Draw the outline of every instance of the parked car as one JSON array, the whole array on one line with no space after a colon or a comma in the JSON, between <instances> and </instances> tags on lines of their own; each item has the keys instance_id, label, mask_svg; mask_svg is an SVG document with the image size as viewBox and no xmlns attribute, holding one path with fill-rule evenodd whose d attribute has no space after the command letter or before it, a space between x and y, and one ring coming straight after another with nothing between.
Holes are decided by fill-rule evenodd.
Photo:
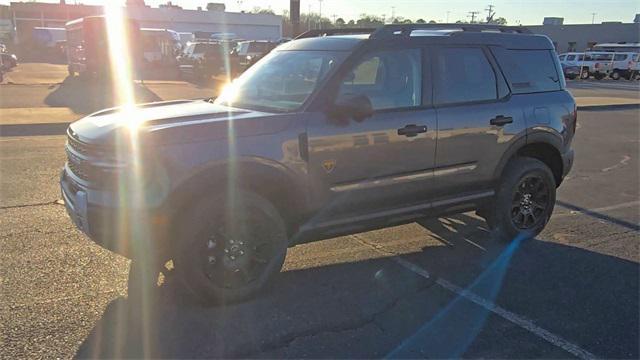
<instances>
[{"instance_id":1,"label":"parked car","mask_svg":"<svg viewBox=\"0 0 640 360\"><path fill-rule=\"evenodd\" d=\"M163 263L172 258L176 278L202 300L229 302L248 298L266 286L280 270L290 245L404 223L424 218L475 210L498 240L513 241L536 236L548 223L555 205L556 191L573 165L572 141L577 123L577 105L567 88L550 38L530 33L526 28L483 25L404 24L383 26L378 29L334 29L308 32L272 51L230 85L217 100L183 100L153 103L127 110L125 119L118 108L99 111L71 124L67 130L66 161L60 181L65 207L74 224L99 245L131 257L130 291L151 291ZM348 32L367 34L331 36ZM423 36L411 36L420 29Z\"/></svg>"},{"instance_id":2,"label":"parked car","mask_svg":"<svg viewBox=\"0 0 640 360\"><path fill-rule=\"evenodd\" d=\"M629 80L640 80L640 53L636 53L629 63L628 66L628 70L626 74L626 78Z\"/></svg>"},{"instance_id":3,"label":"parked car","mask_svg":"<svg viewBox=\"0 0 640 360\"><path fill-rule=\"evenodd\" d=\"M237 66L238 72L242 72L244 71L267 54L280 44L268 41L243 41L238 43L231 53L233 59Z\"/></svg>"},{"instance_id":4,"label":"parked car","mask_svg":"<svg viewBox=\"0 0 640 360\"><path fill-rule=\"evenodd\" d=\"M200 41L198 42L192 42L188 43L183 53L177 59L180 74L190 76L199 79L206 79L225 72L225 67L228 63L228 59L230 51L229 46L222 42L218 41Z\"/></svg>"},{"instance_id":5,"label":"parked car","mask_svg":"<svg viewBox=\"0 0 640 360\"><path fill-rule=\"evenodd\" d=\"M0 53L0 57L2 58L3 62L2 66L5 70L9 70L17 66L18 64L18 60L16 55L15 54L5 53Z\"/></svg>"},{"instance_id":6,"label":"parked car","mask_svg":"<svg viewBox=\"0 0 640 360\"><path fill-rule=\"evenodd\" d=\"M628 77L629 65L638 54L639 53L627 52L615 52L613 55L612 66L611 64L612 69L610 73L610 77L615 80Z\"/></svg>"},{"instance_id":7,"label":"parked car","mask_svg":"<svg viewBox=\"0 0 640 360\"><path fill-rule=\"evenodd\" d=\"M586 52L582 53L577 52L567 53L559 55L560 63L566 66L578 66L580 69L580 79L587 79L592 76L599 80L604 78L610 74L612 69L613 53L609 52Z\"/></svg>"},{"instance_id":8,"label":"parked car","mask_svg":"<svg viewBox=\"0 0 640 360\"><path fill-rule=\"evenodd\" d=\"M580 76L581 71L579 66L571 65L567 65L563 63L561 65L565 78L571 80L575 79Z\"/></svg>"}]
</instances>

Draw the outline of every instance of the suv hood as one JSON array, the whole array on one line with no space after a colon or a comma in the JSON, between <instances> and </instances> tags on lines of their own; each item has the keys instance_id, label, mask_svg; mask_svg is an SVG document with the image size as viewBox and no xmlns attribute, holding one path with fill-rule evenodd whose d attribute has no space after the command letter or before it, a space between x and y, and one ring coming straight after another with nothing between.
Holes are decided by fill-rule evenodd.
<instances>
[{"instance_id":1,"label":"suv hood","mask_svg":"<svg viewBox=\"0 0 640 360\"><path fill-rule=\"evenodd\" d=\"M121 107L106 109L87 116L71 124L68 133L84 143L109 143L128 138L132 135L156 138L160 138L164 141L172 141L187 142L224 137L228 134L227 127L230 121L233 121L236 136L258 135L280 131L285 124L278 125L279 121L269 122L271 126L257 126L256 122L261 123L267 118L271 119L282 115L234 108L218 105L202 100L179 100L138 105L129 111Z\"/></svg>"}]
</instances>

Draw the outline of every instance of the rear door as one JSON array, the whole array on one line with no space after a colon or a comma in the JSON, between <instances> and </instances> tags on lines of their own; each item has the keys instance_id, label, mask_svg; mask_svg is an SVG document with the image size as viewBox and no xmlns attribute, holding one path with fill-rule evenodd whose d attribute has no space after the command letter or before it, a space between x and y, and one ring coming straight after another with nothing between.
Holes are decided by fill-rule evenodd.
<instances>
[{"instance_id":1,"label":"rear door","mask_svg":"<svg viewBox=\"0 0 640 360\"><path fill-rule=\"evenodd\" d=\"M522 110L518 105L514 104L506 82L488 49L480 46L437 47L433 52L434 104L436 108L438 124L438 146L436 158L435 185L439 197L461 196L466 193L471 193L485 190L491 187L497 165L513 139L519 134L525 134L525 125Z\"/></svg>"}]
</instances>

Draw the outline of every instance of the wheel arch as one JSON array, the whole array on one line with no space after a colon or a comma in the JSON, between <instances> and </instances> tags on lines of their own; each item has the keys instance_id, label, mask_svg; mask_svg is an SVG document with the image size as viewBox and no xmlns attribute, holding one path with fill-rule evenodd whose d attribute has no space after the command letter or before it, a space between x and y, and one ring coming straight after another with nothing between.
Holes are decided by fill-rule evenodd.
<instances>
[{"instance_id":1,"label":"wheel arch","mask_svg":"<svg viewBox=\"0 0 640 360\"><path fill-rule=\"evenodd\" d=\"M563 163L560 150L562 142L558 137L548 132L539 131L531 133L516 140L502 157L495 171L495 178L500 179L503 173L510 161L517 157L529 157L537 159L546 164L551 170L554 176L556 182L556 186L560 186L563 179Z\"/></svg>"},{"instance_id":2,"label":"wheel arch","mask_svg":"<svg viewBox=\"0 0 640 360\"><path fill-rule=\"evenodd\" d=\"M284 165L275 161L258 157L244 157L231 162L217 162L203 167L189 176L177 186L173 190L168 202L172 210L172 217L178 217L186 213L191 204L206 195L236 189L242 189L254 192L270 201L276 208L284 219L289 230L293 229L306 211L308 205L307 194L304 190L303 184L293 172Z\"/></svg>"}]
</instances>

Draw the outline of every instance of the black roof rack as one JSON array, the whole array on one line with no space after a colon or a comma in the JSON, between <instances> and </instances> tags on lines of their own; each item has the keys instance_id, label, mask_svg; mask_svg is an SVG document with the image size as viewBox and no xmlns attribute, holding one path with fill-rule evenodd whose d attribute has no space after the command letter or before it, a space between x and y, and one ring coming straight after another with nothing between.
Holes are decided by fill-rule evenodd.
<instances>
[{"instance_id":1,"label":"black roof rack","mask_svg":"<svg viewBox=\"0 0 640 360\"><path fill-rule=\"evenodd\" d=\"M489 24L394 24L390 25L384 25L371 34L371 38L386 38L400 36L409 37L414 30L445 30L469 32L497 32L506 33L527 34L531 34L531 32L528 28L520 26L508 26Z\"/></svg>"},{"instance_id":2,"label":"black roof rack","mask_svg":"<svg viewBox=\"0 0 640 360\"><path fill-rule=\"evenodd\" d=\"M367 34L371 34L377 31L380 28L339 28L335 29L319 29L309 30L295 37L295 39L300 39L307 38L328 36L337 35L346 35Z\"/></svg>"},{"instance_id":3,"label":"black roof rack","mask_svg":"<svg viewBox=\"0 0 640 360\"><path fill-rule=\"evenodd\" d=\"M412 32L416 30L444 30L471 32L493 32L523 34L529 34L533 33L526 27L518 26L509 26L489 24L456 24L395 24L385 25L375 28L350 28L328 29L319 29L309 30L299 35L294 39L299 39L317 37L339 35L370 34L370 38L375 39L396 37L400 36L405 37L410 37Z\"/></svg>"}]
</instances>

